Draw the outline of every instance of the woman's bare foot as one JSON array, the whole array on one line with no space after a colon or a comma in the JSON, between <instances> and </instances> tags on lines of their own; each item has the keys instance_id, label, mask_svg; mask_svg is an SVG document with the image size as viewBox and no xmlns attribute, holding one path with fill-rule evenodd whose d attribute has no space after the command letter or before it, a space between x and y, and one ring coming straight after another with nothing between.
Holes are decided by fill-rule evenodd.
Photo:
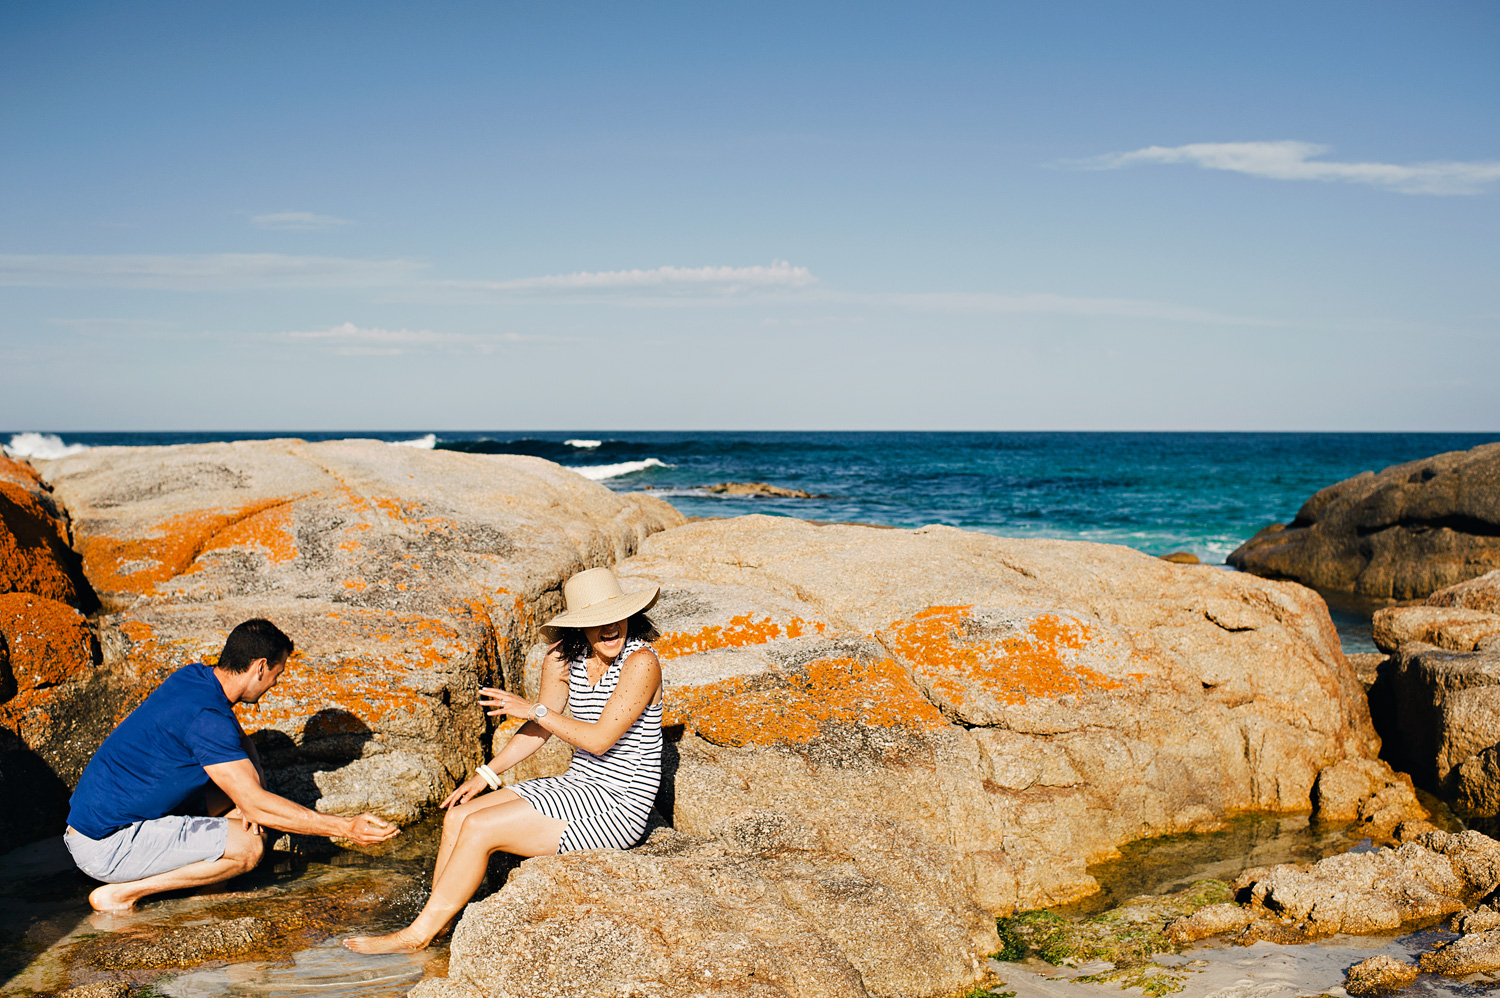
<instances>
[{"instance_id":1,"label":"woman's bare foot","mask_svg":"<svg viewBox=\"0 0 1500 998\"><path fill-rule=\"evenodd\" d=\"M125 912L134 909L134 898L127 897L121 889L122 885L106 884L92 891L89 896L89 903L94 910L101 912Z\"/></svg>"},{"instance_id":2,"label":"woman's bare foot","mask_svg":"<svg viewBox=\"0 0 1500 998\"><path fill-rule=\"evenodd\" d=\"M367 954L400 953L412 953L426 948L430 940L422 939L411 933L409 927L390 934L373 936L355 936L344 940L342 945L356 952Z\"/></svg>"}]
</instances>

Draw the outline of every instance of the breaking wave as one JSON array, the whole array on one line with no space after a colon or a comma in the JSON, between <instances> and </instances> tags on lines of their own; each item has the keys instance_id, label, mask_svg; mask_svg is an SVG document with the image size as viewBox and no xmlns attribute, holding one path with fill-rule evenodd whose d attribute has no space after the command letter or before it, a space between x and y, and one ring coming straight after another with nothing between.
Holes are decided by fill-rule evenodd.
<instances>
[{"instance_id":1,"label":"breaking wave","mask_svg":"<svg viewBox=\"0 0 1500 998\"><path fill-rule=\"evenodd\" d=\"M9 456L45 460L52 460L80 453L89 449L85 444L65 444L58 435L32 432L24 432L12 435L8 444L2 448Z\"/></svg>"},{"instance_id":2,"label":"breaking wave","mask_svg":"<svg viewBox=\"0 0 1500 998\"><path fill-rule=\"evenodd\" d=\"M392 445L412 447L420 449L431 449L435 448L437 441L437 436L432 432L421 437L413 439L400 441L391 441Z\"/></svg>"},{"instance_id":3,"label":"breaking wave","mask_svg":"<svg viewBox=\"0 0 1500 998\"><path fill-rule=\"evenodd\" d=\"M653 457L640 461L635 461L606 465L572 467L569 469L591 480L600 481L638 472L654 467L668 468L673 467Z\"/></svg>"}]
</instances>

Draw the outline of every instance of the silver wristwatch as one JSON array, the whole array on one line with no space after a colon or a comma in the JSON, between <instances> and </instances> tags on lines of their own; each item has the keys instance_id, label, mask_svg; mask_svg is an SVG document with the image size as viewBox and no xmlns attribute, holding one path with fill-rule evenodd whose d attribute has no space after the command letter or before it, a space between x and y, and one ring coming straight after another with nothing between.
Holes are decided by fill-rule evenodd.
<instances>
[{"instance_id":1,"label":"silver wristwatch","mask_svg":"<svg viewBox=\"0 0 1500 998\"><path fill-rule=\"evenodd\" d=\"M549 709L545 704L539 703L534 706L531 716L533 720L544 718L549 713Z\"/></svg>"}]
</instances>

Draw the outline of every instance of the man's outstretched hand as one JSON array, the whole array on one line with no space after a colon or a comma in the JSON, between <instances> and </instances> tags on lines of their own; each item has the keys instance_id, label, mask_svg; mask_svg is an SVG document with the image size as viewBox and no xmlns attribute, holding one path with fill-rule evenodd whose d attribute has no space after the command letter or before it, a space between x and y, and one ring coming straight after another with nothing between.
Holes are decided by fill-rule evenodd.
<instances>
[{"instance_id":1,"label":"man's outstretched hand","mask_svg":"<svg viewBox=\"0 0 1500 998\"><path fill-rule=\"evenodd\" d=\"M352 819L351 826L347 838L359 845L373 845L384 841L399 833L400 828L370 813L362 813Z\"/></svg>"}]
</instances>

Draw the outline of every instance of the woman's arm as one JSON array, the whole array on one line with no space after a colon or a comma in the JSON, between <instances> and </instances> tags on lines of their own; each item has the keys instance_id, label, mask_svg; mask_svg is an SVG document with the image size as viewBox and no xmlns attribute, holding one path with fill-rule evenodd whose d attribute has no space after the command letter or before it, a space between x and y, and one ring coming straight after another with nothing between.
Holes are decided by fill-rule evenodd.
<instances>
[{"instance_id":1,"label":"woman's arm","mask_svg":"<svg viewBox=\"0 0 1500 998\"><path fill-rule=\"evenodd\" d=\"M503 773L531 756L551 737L550 733L532 721L515 731L498 754L486 764L496 774ZM547 704L549 710L561 714L568 701L568 663L561 656L558 650L560 643L554 643L543 658L539 702ZM488 783L476 774L462 783L439 805L444 808L464 803L488 789ZM487 691L481 689L481 704Z\"/></svg>"},{"instance_id":2,"label":"woman's arm","mask_svg":"<svg viewBox=\"0 0 1500 998\"><path fill-rule=\"evenodd\" d=\"M655 698L661 684L661 667L651 649L641 648L632 653L622 665L618 684L605 705L598 722L588 722L565 716L551 709L545 717L531 720L522 730L538 727L576 747L597 755L607 752ZM501 690L483 689L481 703L493 709L488 712L530 718L535 704Z\"/></svg>"}]
</instances>

